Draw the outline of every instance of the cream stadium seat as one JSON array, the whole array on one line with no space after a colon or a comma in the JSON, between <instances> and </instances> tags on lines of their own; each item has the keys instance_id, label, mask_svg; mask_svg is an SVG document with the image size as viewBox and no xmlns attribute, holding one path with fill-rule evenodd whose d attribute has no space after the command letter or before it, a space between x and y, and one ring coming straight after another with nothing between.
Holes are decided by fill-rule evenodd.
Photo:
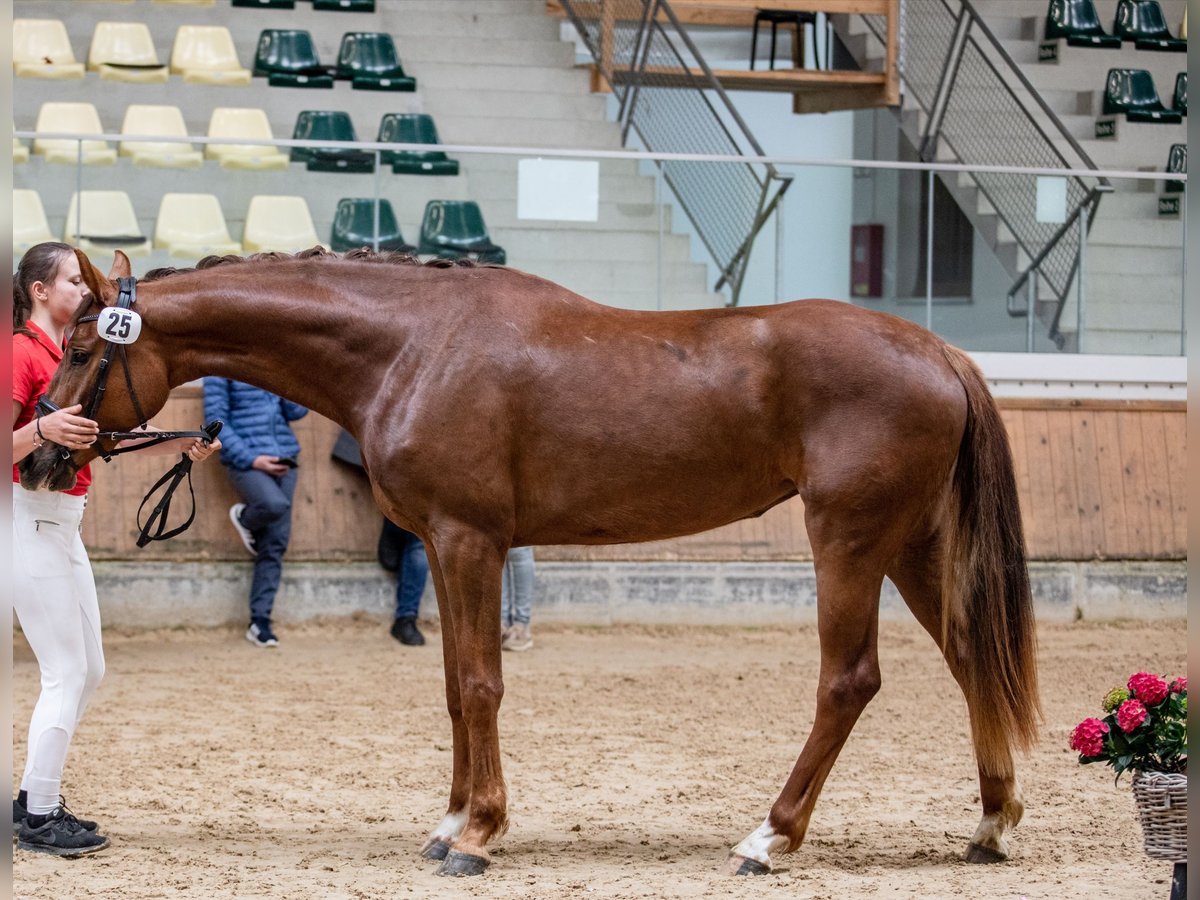
<instances>
[{"instance_id":1,"label":"cream stadium seat","mask_svg":"<svg viewBox=\"0 0 1200 900\"><path fill-rule=\"evenodd\" d=\"M196 260L209 254L241 254L243 245L231 238L218 198L211 194L187 193L167 193L162 197L155 229L154 244L156 248L168 250L172 256Z\"/></svg>"},{"instance_id":2,"label":"cream stadium seat","mask_svg":"<svg viewBox=\"0 0 1200 900\"><path fill-rule=\"evenodd\" d=\"M277 147L263 145L210 143L205 146L206 158L218 160L222 168L256 170L287 170L289 163L289 155ZM218 107L212 111L208 129L208 137L268 140L273 138L268 118L264 110L257 108Z\"/></svg>"},{"instance_id":3,"label":"cream stadium seat","mask_svg":"<svg viewBox=\"0 0 1200 900\"><path fill-rule=\"evenodd\" d=\"M83 199L80 203L78 193L72 194L65 223L63 240L76 246L88 253L109 254L117 248L129 255L148 255L151 251L151 242L142 232L129 195L123 191L89 190L82 192Z\"/></svg>"},{"instance_id":4,"label":"cream stadium seat","mask_svg":"<svg viewBox=\"0 0 1200 900\"><path fill-rule=\"evenodd\" d=\"M12 162L16 164L28 162L29 156L29 149L21 141L14 137L13 140L13 153Z\"/></svg>"},{"instance_id":5,"label":"cream stadium seat","mask_svg":"<svg viewBox=\"0 0 1200 900\"><path fill-rule=\"evenodd\" d=\"M119 145L119 155L132 157L134 164L160 168L197 168L203 164L203 155L190 144L146 141L123 141ZM159 135L167 137L188 137L182 113L177 106L132 104L127 107L121 134L136 135Z\"/></svg>"},{"instance_id":6,"label":"cream stadium seat","mask_svg":"<svg viewBox=\"0 0 1200 900\"><path fill-rule=\"evenodd\" d=\"M42 202L39 195L35 190L23 189L13 189L12 219L13 225L13 254L22 254L37 243L56 240L49 227Z\"/></svg>"},{"instance_id":7,"label":"cream stadium seat","mask_svg":"<svg viewBox=\"0 0 1200 900\"><path fill-rule=\"evenodd\" d=\"M103 21L96 24L89 53L87 66L89 70L98 71L102 79L139 83L166 83L169 75L168 68L160 62L149 27L143 22L121 22Z\"/></svg>"},{"instance_id":8,"label":"cream stadium seat","mask_svg":"<svg viewBox=\"0 0 1200 900\"><path fill-rule=\"evenodd\" d=\"M84 102L44 102L39 110L35 130L42 133L69 133L98 134L104 132L96 108L93 104ZM75 165L80 156L80 141L62 138L34 138L32 153L46 157L47 162ZM85 165L106 165L116 163L117 152L105 141L84 139L82 143L82 160Z\"/></svg>"},{"instance_id":9,"label":"cream stadium seat","mask_svg":"<svg viewBox=\"0 0 1200 900\"><path fill-rule=\"evenodd\" d=\"M240 65L230 30L223 26L185 26L177 30L170 63L170 72L182 75L185 82L190 83L221 85L250 85L252 72Z\"/></svg>"},{"instance_id":10,"label":"cream stadium seat","mask_svg":"<svg viewBox=\"0 0 1200 900\"><path fill-rule=\"evenodd\" d=\"M246 216L243 237L243 246L247 252L276 251L294 253L320 244L306 200L299 196L257 195L251 199Z\"/></svg>"},{"instance_id":11,"label":"cream stadium seat","mask_svg":"<svg viewBox=\"0 0 1200 900\"><path fill-rule=\"evenodd\" d=\"M76 79L84 77L84 65L76 62L64 23L56 19L28 19L18 18L13 20L13 60L14 74L19 77L31 77L51 79Z\"/></svg>"}]
</instances>

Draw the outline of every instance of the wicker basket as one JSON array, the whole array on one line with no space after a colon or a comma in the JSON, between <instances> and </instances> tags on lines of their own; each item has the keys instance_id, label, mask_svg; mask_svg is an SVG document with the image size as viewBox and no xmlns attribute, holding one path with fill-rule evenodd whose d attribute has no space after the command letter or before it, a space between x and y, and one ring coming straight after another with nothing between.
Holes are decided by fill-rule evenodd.
<instances>
[{"instance_id":1,"label":"wicker basket","mask_svg":"<svg viewBox=\"0 0 1200 900\"><path fill-rule=\"evenodd\" d=\"M1145 853L1150 857L1178 862L1187 862L1187 776L1183 774L1169 774L1154 772L1139 772L1134 775L1132 786L1136 805L1143 832Z\"/></svg>"}]
</instances>

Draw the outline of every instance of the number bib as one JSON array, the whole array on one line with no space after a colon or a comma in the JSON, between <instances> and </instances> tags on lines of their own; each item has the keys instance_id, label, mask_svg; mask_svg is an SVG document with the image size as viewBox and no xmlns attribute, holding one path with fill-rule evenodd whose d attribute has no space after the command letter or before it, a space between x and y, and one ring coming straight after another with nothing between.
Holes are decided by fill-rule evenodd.
<instances>
[{"instance_id":1,"label":"number bib","mask_svg":"<svg viewBox=\"0 0 1200 900\"><path fill-rule=\"evenodd\" d=\"M131 309L115 307L106 307L97 317L97 328L100 336L111 343L124 344L132 344L139 338L142 325L141 315Z\"/></svg>"}]
</instances>

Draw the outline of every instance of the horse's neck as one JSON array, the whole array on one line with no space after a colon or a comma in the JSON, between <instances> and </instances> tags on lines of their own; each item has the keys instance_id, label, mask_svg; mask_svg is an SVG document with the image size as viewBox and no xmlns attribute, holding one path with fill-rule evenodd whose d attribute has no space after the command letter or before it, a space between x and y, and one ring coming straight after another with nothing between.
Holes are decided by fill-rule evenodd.
<instances>
[{"instance_id":1,"label":"horse's neck","mask_svg":"<svg viewBox=\"0 0 1200 900\"><path fill-rule=\"evenodd\" d=\"M250 383L304 405L344 425L350 425L356 410L346 408L345 397L370 395L375 370L366 353L352 354L346 347L367 347L371 335L385 326L365 320L361 307L345 295L334 305L306 290L303 296L271 288L276 279L232 278L216 292L192 291L171 298L162 305L161 332L171 387L211 374Z\"/></svg>"}]
</instances>

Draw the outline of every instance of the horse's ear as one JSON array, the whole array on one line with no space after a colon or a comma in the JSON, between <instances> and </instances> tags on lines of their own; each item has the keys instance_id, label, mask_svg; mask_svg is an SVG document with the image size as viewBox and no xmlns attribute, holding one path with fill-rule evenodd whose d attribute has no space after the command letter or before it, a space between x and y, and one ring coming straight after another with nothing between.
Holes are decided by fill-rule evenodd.
<instances>
[{"instance_id":1,"label":"horse's ear","mask_svg":"<svg viewBox=\"0 0 1200 900\"><path fill-rule=\"evenodd\" d=\"M114 285L95 268L86 254L76 247L75 252L79 265L82 279L92 295L98 299L102 305L110 305L115 299L117 293Z\"/></svg>"},{"instance_id":2,"label":"horse's ear","mask_svg":"<svg viewBox=\"0 0 1200 900\"><path fill-rule=\"evenodd\" d=\"M127 255L119 249L114 251L114 260L112 266L108 275L108 279L113 280L123 277L131 277L131 263Z\"/></svg>"}]
</instances>

